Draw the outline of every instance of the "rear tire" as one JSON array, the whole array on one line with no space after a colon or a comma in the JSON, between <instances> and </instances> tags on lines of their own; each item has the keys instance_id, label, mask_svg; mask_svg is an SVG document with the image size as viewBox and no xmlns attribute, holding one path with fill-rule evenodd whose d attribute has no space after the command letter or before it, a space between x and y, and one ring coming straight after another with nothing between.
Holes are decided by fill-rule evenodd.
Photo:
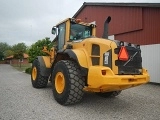
<instances>
[{"instance_id":1,"label":"rear tire","mask_svg":"<svg viewBox=\"0 0 160 120\"><path fill-rule=\"evenodd\" d=\"M74 104L81 101L83 97L84 94L83 89L85 85L85 83L84 79L81 75L79 68L76 63L72 62L74 61L64 60L62 60L57 63L56 64L52 72L52 76L53 94L55 99L59 104L64 105Z\"/></svg>"},{"instance_id":2,"label":"rear tire","mask_svg":"<svg viewBox=\"0 0 160 120\"><path fill-rule=\"evenodd\" d=\"M41 69L40 68L40 64L38 60L36 59L35 59L32 64L32 68L31 77L32 86L35 88L45 88L47 85L48 81L48 77L42 76L40 73Z\"/></svg>"},{"instance_id":3,"label":"rear tire","mask_svg":"<svg viewBox=\"0 0 160 120\"><path fill-rule=\"evenodd\" d=\"M102 93L100 92L96 93L97 95L105 98L111 97L115 97L119 95L121 92L121 90L119 91L108 92Z\"/></svg>"}]
</instances>

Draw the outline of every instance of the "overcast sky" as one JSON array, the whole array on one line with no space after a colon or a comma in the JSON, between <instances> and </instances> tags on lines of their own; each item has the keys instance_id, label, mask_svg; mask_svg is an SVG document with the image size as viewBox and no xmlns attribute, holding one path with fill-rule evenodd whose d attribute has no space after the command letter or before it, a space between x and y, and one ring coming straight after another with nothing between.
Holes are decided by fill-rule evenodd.
<instances>
[{"instance_id":1,"label":"overcast sky","mask_svg":"<svg viewBox=\"0 0 160 120\"><path fill-rule=\"evenodd\" d=\"M6 42L10 45L12 45L23 42L27 45L29 46L38 40L42 39L46 37L50 37L52 41L54 37L51 33L51 28L55 25L62 20L73 16L77 11L83 4L85 2L137 2L146 3L150 2L155 3L159 3L160 1L158 0L0 0L0 42Z\"/></svg>"}]
</instances>

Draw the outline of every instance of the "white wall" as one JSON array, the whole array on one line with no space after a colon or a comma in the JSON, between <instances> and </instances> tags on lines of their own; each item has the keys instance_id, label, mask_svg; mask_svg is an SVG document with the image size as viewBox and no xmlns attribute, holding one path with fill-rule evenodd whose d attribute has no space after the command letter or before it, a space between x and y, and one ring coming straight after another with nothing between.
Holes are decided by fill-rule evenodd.
<instances>
[{"instance_id":1,"label":"white wall","mask_svg":"<svg viewBox=\"0 0 160 120\"><path fill-rule=\"evenodd\" d=\"M114 35L111 35L107 37L109 38L107 39L114 40Z\"/></svg>"},{"instance_id":2,"label":"white wall","mask_svg":"<svg viewBox=\"0 0 160 120\"><path fill-rule=\"evenodd\" d=\"M142 56L142 63L143 67L147 69L150 75L150 82L160 83L160 44L153 44L151 45L145 45L141 46Z\"/></svg>"}]
</instances>

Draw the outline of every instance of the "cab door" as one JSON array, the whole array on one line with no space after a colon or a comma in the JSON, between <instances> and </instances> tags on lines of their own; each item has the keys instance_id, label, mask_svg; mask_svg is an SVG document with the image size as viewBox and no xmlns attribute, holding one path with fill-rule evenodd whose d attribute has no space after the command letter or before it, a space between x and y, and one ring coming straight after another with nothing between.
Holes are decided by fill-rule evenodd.
<instances>
[{"instance_id":1,"label":"cab door","mask_svg":"<svg viewBox=\"0 0 160 120\"><path fill-rule=\"evenodd\" d=\"M59 25L58 28L59 32L58 33L58 50L62 49L65 43L65 39L66 27L66 23L63 23Z\"/></svg>"}]
</instances>

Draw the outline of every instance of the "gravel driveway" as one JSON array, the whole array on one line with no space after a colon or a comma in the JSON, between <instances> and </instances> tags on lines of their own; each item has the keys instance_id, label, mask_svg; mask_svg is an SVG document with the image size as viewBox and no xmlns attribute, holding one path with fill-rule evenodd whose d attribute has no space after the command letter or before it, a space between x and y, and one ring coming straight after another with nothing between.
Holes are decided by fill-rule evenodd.
<instances>
[{"instance_id":1,"label":"gravel driveway","mask_svg":"<svg viewBox=\"0 0 160 120\"><path fill-rule=\"evenodd\" d=\"M54 100L51 87L49 83L46 89L36 89L32 87L30 79L30 75L20 72L16 70L9 65L0 64L0 120L160 120L160 85L148 84L126 90L123 91L118 97L105 99L98 96L92 93L86 93L82 102L78 104L69 106L61 106Z\"/></svg>"}]
</instances>

